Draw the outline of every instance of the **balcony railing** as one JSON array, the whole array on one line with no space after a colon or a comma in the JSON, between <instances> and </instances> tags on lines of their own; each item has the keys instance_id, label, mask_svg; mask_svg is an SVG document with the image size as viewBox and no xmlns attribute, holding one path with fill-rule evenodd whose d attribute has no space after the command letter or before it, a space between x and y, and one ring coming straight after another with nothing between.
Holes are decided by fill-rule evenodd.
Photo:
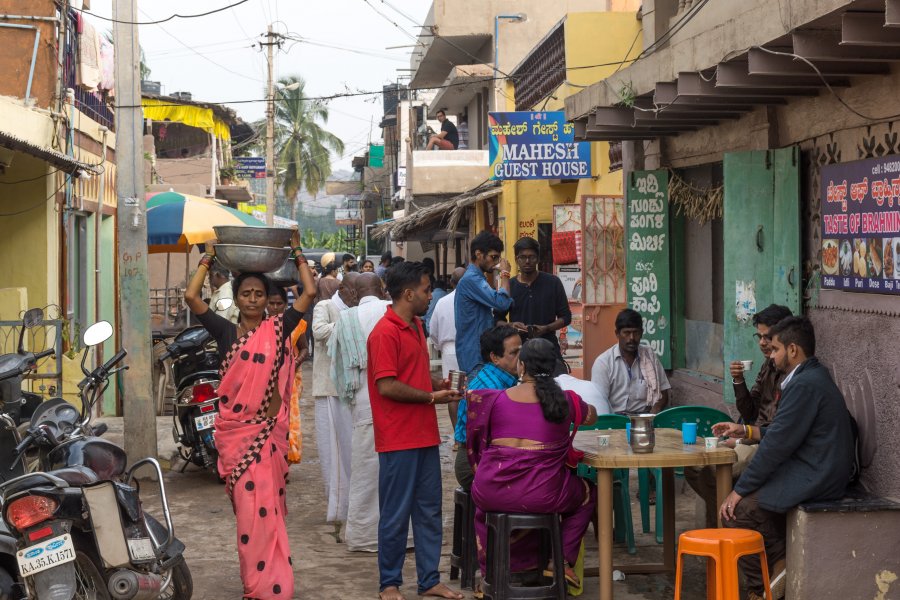
<instances>
[{"instance_id":1,"label":"balcony railing","mask_svg":"<svg viewBox=\"0 0 900 600\"><path fill-rule=\"evenodd\" d=\"M77 109L87 116L101 125L105 126L114 132L115 128L114 113L104 95L99 93L85 90L78 85L76 73L77 69L79 38L75 11L69 10L68 15L68 25L66 29L64 68L65 82L66 87L74 90L75 96L74 104Z\"/></svg>"}]
</instances>

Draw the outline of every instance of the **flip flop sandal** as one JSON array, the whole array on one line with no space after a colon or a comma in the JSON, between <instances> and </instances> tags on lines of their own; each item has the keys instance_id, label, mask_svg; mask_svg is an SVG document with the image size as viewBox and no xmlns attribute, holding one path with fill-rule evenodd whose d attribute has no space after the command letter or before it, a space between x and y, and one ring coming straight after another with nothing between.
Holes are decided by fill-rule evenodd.
<instances>
[{"instance_id":1,"label":"flip flop sandal","mask_svg":"<svg viewBox=\"0 0 900 600\"><path fill-rule=\"evenodd\" d=\"M564 577L567 583L573 587L578 588L582 584L574 574L565 573ZM553 578L554 576L554 571L551 569L547 569L543 571L543 576Z\"/></svg>"}]
</instances>

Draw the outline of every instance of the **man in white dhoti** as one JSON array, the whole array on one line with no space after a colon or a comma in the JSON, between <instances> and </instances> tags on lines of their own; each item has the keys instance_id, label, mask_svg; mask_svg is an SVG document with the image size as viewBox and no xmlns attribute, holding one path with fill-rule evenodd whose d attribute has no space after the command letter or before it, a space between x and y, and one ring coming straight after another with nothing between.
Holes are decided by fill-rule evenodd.
<instances>
[{"instance_id":1,"label":"man in white dhoti","mask_svg":"<svg viewBox=\"0 0 900 600\"><path fill-rule=\"evenodd\" d=\"M379 519L378 484L379 462L375 450L373 422L366 376L367 357L366 340L378 321L382 318L390 302L383 299L383 285L381 279L373 273L361 273L356 280L356 293L359 300L358 306L341 314L329 344L329 353L332 358L332 373L338 395L342 402L346 399L352 403L353 428L349 507L345 535L348 551L378 552L378 527Z\"/></svg>"},{"instance_id":2,"label":"man in white dhoti","mask_svg":"<svg viewBox=\"0 0 900 600\"><path fill-rule=\"evenodd\" d=\"M348 512L351 459L352 419L350 403L339 401L331 373L331 359L328 354L328 344L341 313L358 303L354 281L358 273L344 280L332 298L318 301L313 312L312 329L315 346L312 383L315 402L316 436L318 453L325 487L326 503L326 522L335 523L335 537L342 542L340 531L342 524L346 521Z\"/></svg>"}]
</instances>

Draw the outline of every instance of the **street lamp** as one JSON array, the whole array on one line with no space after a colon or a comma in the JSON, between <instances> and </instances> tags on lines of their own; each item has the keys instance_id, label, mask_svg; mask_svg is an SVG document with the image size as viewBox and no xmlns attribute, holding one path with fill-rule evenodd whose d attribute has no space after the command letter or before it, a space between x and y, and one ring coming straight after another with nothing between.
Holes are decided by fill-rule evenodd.
<instances>
[{"instance_id":1,"label":"street lamp","mask_svg":"<svg viewBox=\"0 0 900 600\"><path fill-rule=\"evenodd\" d=\"M528 16L524 13L517 13L515 14L506 14L496 15L494 19L495 23L494 32L494 80L497 81L499 54L499 23L501 19L504 19L514 23L525 22Z\"/></svg>"}]
</instances>

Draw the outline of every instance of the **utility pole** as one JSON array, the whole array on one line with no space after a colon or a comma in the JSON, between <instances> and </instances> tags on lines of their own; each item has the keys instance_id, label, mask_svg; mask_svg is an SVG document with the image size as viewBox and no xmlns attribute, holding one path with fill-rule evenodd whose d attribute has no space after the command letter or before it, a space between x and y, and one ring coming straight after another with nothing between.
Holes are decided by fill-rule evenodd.
<instances>
[{"instance_id":1,"label":"utility pole","mask_svg":"<svg viewBox=\"0 0 900 600\"><path fill-rule=\"evenodd\" d=\"M275 91L274 82L274 47L277 43L275 34L270 23L266 36L268 72L267 83L267 95L266 116L267 120L266 133L266 225L270 227L274 226L275 206L275 169L274 146L274 132L275 122L274 95Z\"/></svg>"},{"instance_id":2,"label":"utility pole","mask_svg":"<svg viewBox=\"0 0 900 600\"><path fill-rule=\"evenodd\" d=\"M115 0L113 5L115 60L117 144L117 199L116 222L118 242L117 249L120 313L119 329L122 347L128 351L127 363L130 369L122 375L124 430L125 449L132 461L144 457L157 455L156 411L152 396L151 357L151 334L149 312L149 290L145 196L143 178L143 123L139 76L140 54L137 25L131 24L138 22L137 0Z\"/></svg>"}]
</instances>

